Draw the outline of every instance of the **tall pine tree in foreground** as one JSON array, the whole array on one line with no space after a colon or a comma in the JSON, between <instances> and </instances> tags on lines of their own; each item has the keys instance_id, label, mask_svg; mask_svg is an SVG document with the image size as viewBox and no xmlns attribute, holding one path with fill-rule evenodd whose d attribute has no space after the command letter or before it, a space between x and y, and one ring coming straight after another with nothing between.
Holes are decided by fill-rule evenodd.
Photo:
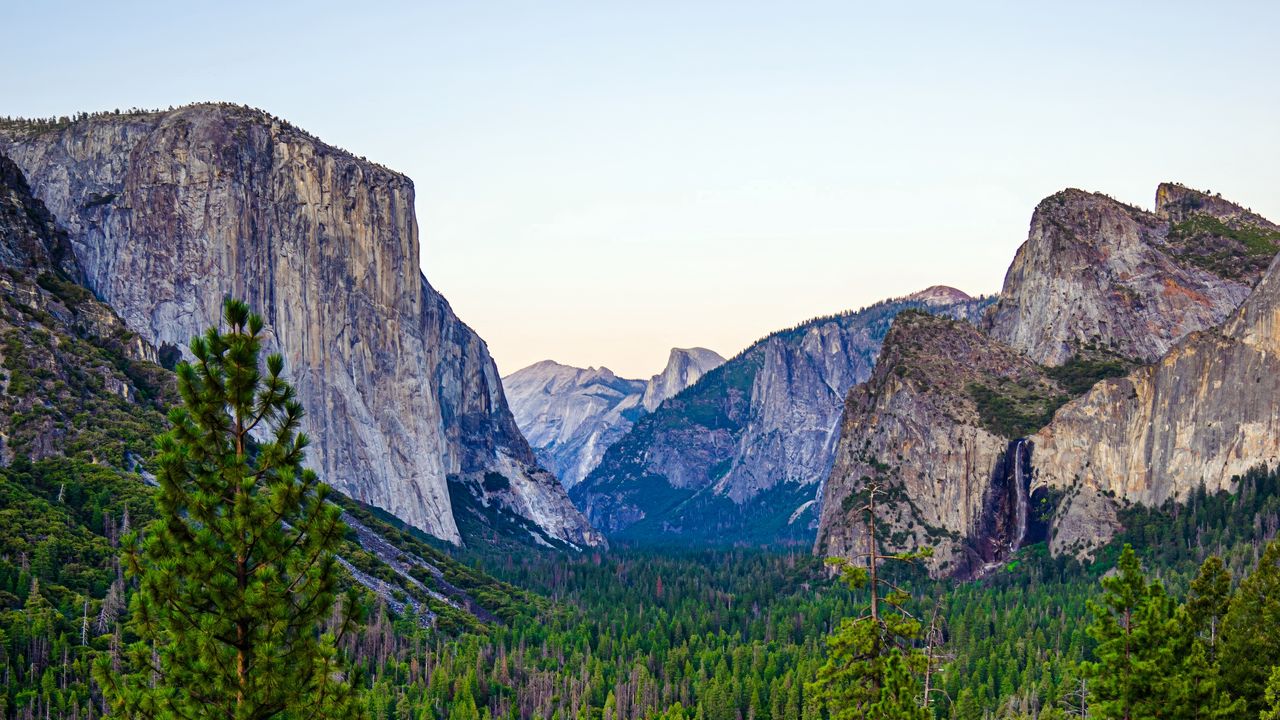
<instances>
[{"instance_id":1,"label":"tall pine tree in foreground","mask_svg":"<svg viewBox=\"0 0 1280 720\"><path fill-rule=\"evenodd\" d=\"M930 549L904 553L885 553L881 551L878 533L877 499L886 492L894 470L872 458L866 457L876 476L864 478L865 486L861 494L866 502L857 510L863 515L866 551L858 556L867 562L864 567L842 558L829 559L827 563L838 568L841 581L852 590L867 590L869 601L865 612L856 617L844 618L827 640L828 657L808 690L824 705L830 720L923 720L930 716L925 686L921 679L928 669L929 657L919 646L922 636L922 623L905 609L909 595L886 577L882 563L894 562L910 565L930 556Z\"/></svg>"},{"instance_id":2,"label":"tall pine tree in foreground","mask_svg":"<svg viewBox=\"0 0 1280 720\"><path fill-rule=\"evenodd\" d=\"M337 656L335 635L354 625L354 596L348 597L346 617L333 622L338 574L333 553L345 530L337 508L324 501L329 489L302 465L308 438L297 430L304 413L291 385L282 378L283 360L278 354L266 358L265 377L260 366L262 320L242 302L227 300L224 309L226 331L213 328L190 343L194 361L177 366L182 405L169 413L172 429L158 440L158 519L127 544L126 566L139 585L132 601L131 629L138 637L124 652L125 673L117 675L106 657L96 668L97 679L115 712L131 718L224 718L238 720L360 717L358 686ZM334 631L321 632L327 620Z\"/></svg>"}]
</instances>

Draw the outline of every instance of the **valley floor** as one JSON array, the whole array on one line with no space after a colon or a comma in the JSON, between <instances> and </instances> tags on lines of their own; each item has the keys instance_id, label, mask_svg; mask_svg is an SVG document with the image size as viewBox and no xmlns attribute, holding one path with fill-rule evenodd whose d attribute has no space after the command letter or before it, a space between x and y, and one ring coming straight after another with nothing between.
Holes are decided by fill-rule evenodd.
<instances>
[{"instance_id":1,"label":"valley floor","mask_svg":"<svg viewBox=\"0 0 1280 720\"><path fill-rule=\"evenodd\" d=\"M807 688L825 657L825 638L844 618L858 613L865 599L835 585L819 560L804 552L753 550L663 552L622 549L607 553L464 554L447 575L471 578L467 589L479 604L499 610L500 622L458 624L449 632L424 627L412 613L395 617L384 603L373 605L366 631L345 646L368 676L368 707L375 718L574 718L608 720L659 718L803 720L820 717ZM1183 596L1202 558L1219 553L1238 580L1255 565L1264 542L1275 534L1280 506L1280 475L1259 471L1247 477L1236 495L1198 493L1185 505L1124 511L1126 531L1089 566L1049 555L1043 542L1023 549L1006 567L984 580L966 583L905 577L917 615L938 618L941 658L932 704L937 717L982 718L984 709L1001 717L1056 717L1078 679L1078 663L1093 656L1087 602L1099 596L1098 578L1115 564L1121 543L1132 543L1175 598ZM121 610L111 547L125 504L133 506L135 524L145 505L144 489L129 490L109 472L60 461L0 470L0 517L6 530L0 569L0 664L4 664L3 717L96 717L95 691L85 675L91 657L112 650L129 630L114 622ZM475 580L489 574L506 582Z\"/></svg>"}]
</instances>

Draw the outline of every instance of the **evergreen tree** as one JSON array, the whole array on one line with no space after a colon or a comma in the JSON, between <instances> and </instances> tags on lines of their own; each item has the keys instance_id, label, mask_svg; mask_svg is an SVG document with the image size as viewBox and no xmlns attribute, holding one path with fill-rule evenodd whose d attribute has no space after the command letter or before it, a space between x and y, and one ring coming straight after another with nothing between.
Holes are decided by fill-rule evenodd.
<instances>
[{"instance_id":1,"label":"evergreen tree","mask_svg":"<svg viewBox=\"0 0 1280 720\"><path fill-rule=\"evenodd\" d=\"M1227 688L1234 696L1246 700L1249 716L1256 717L1267 707L1264 695L1272 668L1280 664L1280 540L1273 540L1265 549L1254 572L1244 579L1231 601L1224 619L1221 646L1222 672Z\"/></svg>"},{"instance_id":2,"label":"evergreen tree","mask_svg":"<svg viewBox=\"0 0 1280 720\"><path fill-rule=\"evenodd\" d=\"M981 706L977 700L972 688L965 687L959 694L953 707L952 717L956 720L983 720L984 716L984 712Z\"/></svg>"},{"instance_id":3,"label":"evergreen tree","mask_svg":"<svg viewBox=\"0 0 1280 720\"><path fill-rule=\"evenodd\" d=\"M176 371L183 405L170 411L171 430L158 440L157 520L125 543L128 574L139 583L131 603L131 627L139 639L125 651L125 672L117 676L104 659L94 672L115 712L130 718L225 718L232 720L360 717L358 687L337 658L335 634L321 630L334 611L338 573L333 552L345 531L338 509L324 500L329 492L313 472L302 468L308 438L297 430L304 413L291 385L282 378L283 360L278 354L267 357L265 378L260 367L262 320L242 302L227 300L224 309L226 332L213 328L189 345L195 362L179 364ZM336 622L339 635L354 623L355 602L349 598L346 618Z\"/></svg>"},{"instance_id":4,"label":"evergreen tree","mask_svg":"<svg viewBox=\"0 0 1280 720\"><path fill-rule=\"evenodd\" d=\"M1196 577L1191 584L1186 606L1189 623L1188 629L1203 640L1210 661L1216 661L1222 621L1228 609L1231 597L1231 577L1222 559L1217 556L1211 556L1203 562Z\"/></svg>"},{"instance_id":5,"label":"evergreen tree","mask_svg":"<svg viewBox=\"0 0 1280 720\"><path fill-rule=\"evenodd\" d=\"M1159 582L1148 583L1132 547L1126 544L1119 558L1116 575L1102 578L1103 595L1100 603L1088 603L1094 619L1088 630L1098 644L1095 650L1096 661L1084 664L1082 669L1089 682L1094 716L1108 719L1135 720L1167 716L1170 689L1163 674L1174 665L1168 636L1172 630L1173 605Z\"/></svg>"},{"instance_id":6,"label":"evergreen tree","mask_svg":"<svg viewBox=\"0 0 1280 720\"><path fill-rule=\"evenodd\" d=\"M1265 691L1265 708L1260 714L1260 720L1280 720L1280 666L1272 668Z\"/></svg>"},{"instance_id":7,"label":"evergreen tree","mask_svg":"<svg viewBox=\"0 0 1280 720\"><path fill-rule=\"evenodd\" d=\"M863 495L867 501L859 509L863 517L867 551L860 556L866 560L865 568L840 557L827 561L839 569L841 581L852 590L866 590L870 599L866 611L859 616L843 618L828 640L828 660L819 670L811 687L815 698L824 704L831 720L850 720L866 718L877 720L922 720L928 716L921 679L929 660L916 643L921 637L923 625L904 608L911 596L885 578L881 564L887 560L911 564L931 554L929 550L894 554L881 552L877 532L877 499L886 489L890 467L869 458L876 475L867 479Z\"/></svg>"},{"instance_id":8,"label":"evergreen tree","mask_svg":"<svg viewBox=\"0 0 1280 720\"><path fill-rule=\"evenodd\" d=\"M1186 602L1177 612L1169 639L1174 645L1172 657L1175 664L1168 666L1166 682L1173 694L1173 703L1169 708L1170 716L1193 718L1237 718L1246 711L1244 701L1232 699L1225 689L1218 662L1218 649L1220 642L1222 621L1226 614L1231 596L1231 577L1220 557L1212 556L1204 561L1191 585Z\"/></svg>"}]
</instances>

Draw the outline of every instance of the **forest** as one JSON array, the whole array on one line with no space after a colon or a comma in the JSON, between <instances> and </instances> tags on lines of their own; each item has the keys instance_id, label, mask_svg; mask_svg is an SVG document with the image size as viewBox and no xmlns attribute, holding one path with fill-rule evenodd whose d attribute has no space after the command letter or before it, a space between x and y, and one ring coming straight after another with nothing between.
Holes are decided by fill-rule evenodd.
<instances>
[{"instance_id":1,"label":"forest","mask_svg":"<svg viewBox=\"0 0 1280 720\"><path fill-rule=\"evenodd\" d=\"M875 578L857 564L834 571L805 547L706 549L616 547L608 552L572 552L497 541L455 549L376 510L331 493L300 465L307 439L295 430L301 411L274 355L258 371L257 341L245 329L225 337L213 332L194 346L209 357L199 374L187 363L177 366L178 406L164 423L148 405L146 423L118 425L111 456L145 447L145 434L167 424L153 455L126 472L97 460L95 442L34 463L18 455L0 474L0 718L94 718L158 698L150 663L180 663L189 621L163 610L186 583L181 608L198 608L201 627L225 623L209 606L225 593L200 590L230 555L248 557L270 540L284 559L305 546L307 562L280 561L276 572L312 588L304 608L275 604L250 591L252 616L303 618L281 658L300 646L319 670L296 681L341 677L342 702L331 717L545 720L843 720L847 718L1107 718L1278 717L1280 650L1280 470L1260 466L1236 480L1232 493L1198 491L1161 507L1123 506L1120 534L1087 562L1050 554L1044 542L1021 548L999 571L972 582L933 578L891 556ZM255 413L279 431L274 442L251 441L234 427ZM235 518L222 532L258 538L241 552L203 536ZM92 416L83 412L67 421L73 430ZM210 666L196 662L190 677L204 677ZM230 422L229 396L244 407ZM222 472L209 473L213 457L224 457ZM193 658L209 651L196 641Z\"/></svg>"},{"instance_id":2,"label":"forest","mask_svg":"<svg viewBox=\"0 0 1280 720\"><path fill-rule=\"evenodd\" d=\"M671 718L805 720L827 716L811 689L826 656L826 636L865 606L866 594L842 588L809 554L748 549L688 552L619 549L609 553L463 554L466 565L510 583L489 586L513 599L501 620L446 631L425 626L410 614L396 615L370 596L366 626L345 640L342 649L363 672L365 708L374 718L598 718L602 719ZM1267 544L1280 522L1280 473L1259 469L1241 479L1236 494L1197 492L1183 504L1124 510L1125 531L1089 565L1049 556L1043 543L1023 549L1001 573L970 584L906 577L912 611L941 618L934 636L940 660L927 716L941 718L1208 717L1168 712L1177 702L1151 693L1178 678L1199 677L1198 687L1180 692L1186 703L1205 693L1222 703L1222 717L1256 717L1270 706L1270 668L1280 663L1280 557ZM102 699L90 672L97 657L114 654L127 642L126 593L116 550L122 534L153 517L152 490L135 477L72 459L14 464L0 472L0 658L5 718L100 717ZM1115 643L1127 633L1150 655L1116 666ZM1126 710L1116 702L1159 703L1165 710ZM1176 660L1189 655L1203 665L1192 674ZM1123 617L1142 618L1129 628L1115 623Z\"/></svg>"}]
</instances>

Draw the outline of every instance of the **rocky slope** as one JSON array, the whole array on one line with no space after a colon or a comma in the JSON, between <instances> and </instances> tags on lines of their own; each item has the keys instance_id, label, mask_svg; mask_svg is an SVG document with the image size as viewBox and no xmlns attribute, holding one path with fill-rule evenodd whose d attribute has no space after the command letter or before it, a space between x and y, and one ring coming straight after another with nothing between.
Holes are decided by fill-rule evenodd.
<instances>
[{"instance_id":1,"label":"rocky slope","mask_svg":"<svg viewBox=\"0 0 1280 720\"><path fill-rule=\"evenodd\" d=\"M1226 201L1167 183L1157 190L1157 213L1149 213L1095 193L1068 189L1043 200L1033 214L1028 240L1018 250L1006 276L1000 299L986 323L991 335L1046 365L1062 365L1086 345L1100 346L1123 357L1149 362L1163 355L1181 336L1218 324L1242 302L1277 248L1265 235L1276 226Z\"/></svg>"},{"instance_id":2,"label":"rocky slope","mask_svg":"<svg viewBox=\"0 0 1280 720\"><path fill-rule=\"evenodd\" d=\"M279 120L253 110L226 105L194 105L171 112L98 116L63 125L10 124L0 129L0 146L25 172L35 192L65 228L87 285L171 364L184 352L187 340L217 318L223 296L247 299L266 319L308 410L307 431L317 439L309 458L327 482L352 497L384 509L439 538L459 543L447 482L451 478L480 490L487 473L501 474L509 483L483 500L530 520L555 538L581 546L601 540L569 502L556 478L540 468L509 412L494 365L482 340L462 322L418 270L419 248L411 182L403 176L329 146Z\"/></svg>"},{"instance_id":3,"label":"rocky slope","mask_svg":"<svg viewBox=\"0 0 1280 720\"><path fill-rule=\"evenodd\" d=\"M636 419L656 408L663 400L676 394L725 361L718 354L703 348L676 348L671 351L667 367L647 382L616 377L608 368L577 368L546 360L522 369L503 378L503 384L515 419L543 466L551 469L567 488L573 487L596 467L607 448L628 431Z\"/></svg>"},{"instance_id":4,"label":"rocky slope","mask_svg":"<svg viewBox=\"0 0 1280 720\"><path fill-rule=\"evenodd\" d=\"M893 329L873 378L849 393L838 457L826 486L817 552L847 556L857 551L864 530L856 511L867 479L881 473L889 489L887 547L900 550L926 543L939 548L934 571L974 577L998 565L1021 544L1046 532L1052 497L1058 500L1050 544L1053 551L1090 546L1114 533L1117 509L1108 494L1152 504L1193 489L1201 477L1220 486L1233 474L1268 457L1269 445L1250 434L1268 394L1249 408L1220 396L1224 410L1210 419L1183 420L1184 405L1208 384L1219 392L1225 383L1207 370L1182 366L1154 384L1141 385L1155 370L1146 367L1118 380L1140 362L1168 353L1155 369L1188 351L1207 366L1233 362L1229 353L1205 345L1220 334L1212 329L1245 298L1280 243L1280 232L1266 220L1225 200L1167 183L1157 191L1157 213L1145 213L1100 195L1068 190L1042 201L1033 218L1029 238L1016 254L999 300L979 330L917 316L903 316Z\"/></svg>"},{"instance_id":5,"label":"rocky slope","mask_svg":"<svg viewBox=\"0 0 1280 720\"><path fill-rule=\"evenodd\" d=\"M1183 499L1203 483L1209 492L1234 489L1232 478L1257 465L1280 463L1280 316L1280 270L1276 261L1244 304L1221 327L1188 336L1154 364L1139 369L1124 377L1099 383L1091 392L1061 408L1051 424L1035 435L1035 485L1064 490L1086 500L1059 511L1052 548L1056 551L1083 552L1109 538L1106 524L1100 528L1095 516L1106 511L1111 497L1155 506L1171 498Z\"/></svg>"},{"instance_id":6,"label":"rocky slope","mask_svg":"<svg viewBox=\"0 0 1280 720\"><path fill-rule=\"evenodd\" d=\"M932 291L928 296L902 298L846 314L814 320L764 338L646 416L607 451L599 467L570 494L600 529L640 540L726 543L812 540L818 488L829 472L838 434L841 409L847 389L868 377L892 318L903 310L918 308L976 320L990 300L955 296L945 300Z\"/></svg>"},{"instance_id":7,"label":"rocky slope","mask_svg":"<svg viewBox=\"0 0 1280 720\"><path fill-rule=\"evenodd\" d=\"M50 212L32 195L22 174L7 157L0 155L0 369L0 466L19 458L35 460L67 455L120 468L131 466L137 457L150 455L153 435L164 427L164 403L174 400L173 383L156 363L156 352L105 306L72 279L81 275L65 233L59 231Z\"/></svg>"},{"instance_id":8,"label":"rocky slope","mask_svg":"<svg viewBox=\"0 0 1280 720\"><path fill-rule=\"evenodd\" d=\"M865 543L864 527L855 508L864 504L867 479L879 477L888 494L879 500L884 544L891 549L934 546L936 571L971 576L980 575L989 564L1001 561L1026 540L1027 528L1019 532L1019 492L1025 500L1031 476L1023 471L1031 451L1012 442L1026 431L1043 425L1065 397L1063 388L1044 368L967 323L915 312L899 314L886 338L880 359L872 377L849 392L842 422L840 445L824 492L822 514L816 547L821 554L852 557Z\"/></svg>"}]
</instances>

